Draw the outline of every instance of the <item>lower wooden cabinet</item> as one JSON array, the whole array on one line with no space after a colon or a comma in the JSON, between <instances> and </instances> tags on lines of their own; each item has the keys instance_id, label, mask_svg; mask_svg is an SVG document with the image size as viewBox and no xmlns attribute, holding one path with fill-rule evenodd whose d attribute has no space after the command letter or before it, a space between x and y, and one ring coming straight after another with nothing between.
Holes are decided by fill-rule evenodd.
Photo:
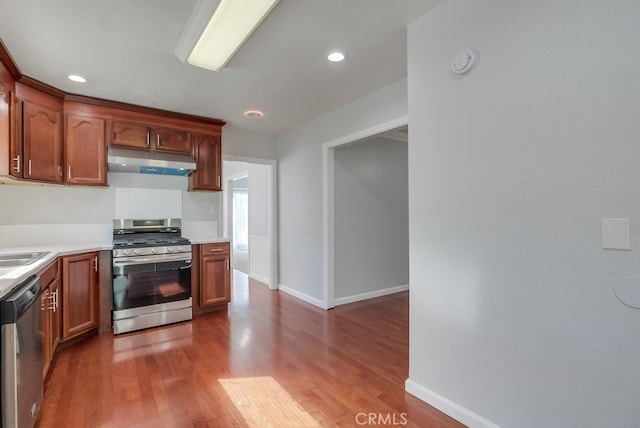
<instances>
[{"instance_id":1,"label":"lower wooden cabinet","mask_svg":"<svg viewBox=\"0 0 640 428\"><path fill-rule=\"evenodd\" d=\"M97 328L99 324L98 293L99 275L99 252L92 252L62 258L62 310L62 340L67 340Z\"/></svg>"},{"instance_id":2,"label":"lower wooden cabinet","mask_svg":"<svg viewBox=\"0 0 640 428\"><path fill-rule=\"evenodd\" d=\"M231 298L230 267L230 246L228 242L222 242L224 243L200 244L200 307L208 307L230 302Z\"/></svg>"},{"instance_id":3,"label":"lower wooden cabinet","mask_svg":"<svg viewBox=\"0 0 640 428\"><path fill-rule=\"evenodd\" d=\"M43 335L42 339L43 363L43 378L46 377L56 349L61 339L61 311L59 305L59 299L61 291L61 279L58 259L39 274L42 284L43 290L41 298L42 320L42 329Z\"/></svg>"}]
</instances>

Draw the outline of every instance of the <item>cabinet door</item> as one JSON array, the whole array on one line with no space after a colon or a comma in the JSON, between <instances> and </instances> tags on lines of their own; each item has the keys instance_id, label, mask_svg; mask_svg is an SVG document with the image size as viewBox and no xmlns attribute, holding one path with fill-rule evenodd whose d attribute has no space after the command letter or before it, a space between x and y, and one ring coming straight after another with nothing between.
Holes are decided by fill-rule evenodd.
<instances>
[{"instance_id":1,"label":"cabinet door","mask_svg":"<svg viewBox=\"0 0 640 428\"><path fill-rule=\"evenodd\" d=\"M194 152L196 164L196 171L189 176L189 186L190 190L199 190L218 191L222 190L221 184L222 154L221 139L220 135L213 135L195 134L194 139Z\"/></svg>"},{"instance_id":2,"label":"cabinet door","mask_svg":"<svg viewBox=\"0 0 640 428\"><path fill-rule=\"evenodd\" d=\"M151 140L151 129L145 125L144 125L121 121L109 121L108 140L108 144L133 148L140 148L149 149Z\"/></svg>"},{"instance_id":3,"label":"cabinet door","mask_svg":"<svg viewBox=\"0 0 640 428\"><path fill-rule=\"evenodd\" d=\"M4 176L9 175L20 177L21 166L20 157L21 153L15 154L14 146L11 133L13 116L12 111L13 97L10 89L0 77L0 168L0 175Z\"/></svg>"},{"instance_id":4,"label":"cabinet door","mask_svg":"<svg viewBox=\"0 0 640 428\"><path fill-rule=\"evenodd\" d=\"M63 257L62 262L63 277L62 290L63 303L62 308L62 339L66 340L87 332L98 326L98 253L88 253L75 256Z\"/></svg>"},{"instance_id":5,"label":"cabinet door","mask_svg":"<svg viewBox=\"0 0 640 428\"><path fill-rule=\"evenodd\" d=\"M52 319L50 309L51 296L50 287L46 286L41 295L41 303L42 315L41 319L42 327L42 346L43 368L43 380L46 376L53 356L52 349L52 338L51 329Z\"/></svg>"},{"instance_id":6,"label":"cabinet door","mask_svg":"<svg viewBox=\"0 0 640 428\"><path fill-rule=\"evenodd\" d=\"M191 153L192 149L192 137L191 132L187 131L165 128L156 128L155 146L156 150L163 151L185 153Z\"/></svg>"},{"instance_id":7,"label":"cabinet door","mask_svg":"<svg viewBox=\"0 0 640 428\"><path fill-rule=\"evenodd\" d=\"M23 152L24 156L23 165L23 177L27 179L54 182L62 182L62 169L61 165L62 155L62 112L51 108L27 101L22 101L22 110Z\"/></svg>"},{"instance_id":8,"label":"cabinet door","mask_svg":"<svg viewBox=\"0 0 640 428\"><path fill-rule=\"evenodd\" d=\"M200 281L200 305L203 306L215 305L230 302L230 267L229 244L208 244L201 246Z\"/></svg>"},{"instance_id":9,"label":"cabinet door","mask_svg":"<svg viewBox=\"0 0 640 428\"><path fill-rule=\"evenodd\" d=\"M106 185L106 150L105 141L104 120L71 115L67 115L66 119L65 158L65 182L89 185Z\"/></svg>"}]
</instances>

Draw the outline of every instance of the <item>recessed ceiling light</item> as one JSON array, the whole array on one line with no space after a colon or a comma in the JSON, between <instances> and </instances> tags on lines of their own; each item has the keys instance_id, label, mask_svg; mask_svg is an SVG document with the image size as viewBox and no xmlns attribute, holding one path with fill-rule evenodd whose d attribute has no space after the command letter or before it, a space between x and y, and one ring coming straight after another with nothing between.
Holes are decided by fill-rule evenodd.
<instances>
[{"instance_id":1,"label":"recessed ceiling light","mask_svg":"<svg viewBox=\"0 0 640 428\"><path fill-rule=\"evenodd\" d=\"M344 53L337 51L333 51L335 52L332 52L327 55L327 59L332 62L340 62L346 59L346 55Z\"/></svg>"},{"instance_id":2,"label":"recessed ceiling light","mask_svg":"<svg viewBox=\"0 0 640 428\"><path fill-rule=\"evenodd\" d=\"M72 81L79 83L86 83L87 81L87 79L81 76L72 74L73 75L68 75L67 78Z\"/></svg>"},{"instance_id":3,"label":"recessed ceiling light","mask_svg":"<svg viewBox=\"0 0 640 428\"><path fill-rule=\"evenodd\" d=\"M265 114L261 111L257 110L248 110L244 112L244 116L248 118L262 118L264 115Z\"/></svg>"}]
</instances>

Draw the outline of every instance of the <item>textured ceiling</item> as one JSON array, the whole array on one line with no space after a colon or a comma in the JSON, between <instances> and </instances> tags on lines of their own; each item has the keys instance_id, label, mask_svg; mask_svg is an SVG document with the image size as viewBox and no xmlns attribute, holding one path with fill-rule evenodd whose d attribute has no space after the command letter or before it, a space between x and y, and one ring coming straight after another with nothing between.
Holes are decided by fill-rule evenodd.
<instances>
[{"instance_id":1,"label":"textured ceiling","mask_svg":"<svg viewBox=\"0 0 640 428\"><path fill-rule=\"evenodd\" d=\"M197 0L64 0L0 0L0 36L23 74L68 92L224 120L235 127L262 134L277 135L386 84L406 76L406 26L441 2L441 0L282 0L225 67L219 72L208 71L180 62L173 52ZM326 61L325 56L332 48L348 51L348 61L336 64ZM265 112L264 119L247 119L241 114L248 109L259 109ZM68 81L65 76L72 73L86 76L90 82L81 85Z\"/></svg>"}]
</instances>

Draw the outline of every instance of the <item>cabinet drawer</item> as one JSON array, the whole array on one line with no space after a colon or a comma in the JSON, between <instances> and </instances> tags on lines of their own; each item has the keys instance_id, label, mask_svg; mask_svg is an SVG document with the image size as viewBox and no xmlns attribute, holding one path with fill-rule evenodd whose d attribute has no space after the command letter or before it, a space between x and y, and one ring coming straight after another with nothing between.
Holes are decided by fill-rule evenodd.
<instances>
[{"instance_id":1,"label":"cabinet drawer","mask_svg":"<svg viewBox=\"0 0 640 428\"><path fill-rule=\"evenodd\" d=\"M201 257L205 257L211 255L215 255L224 254L228 255L230 251L230 246L228 242L224 242L222 243L201 244Z\"/></svg>"},{"instance_id":2,"label":"cabinet drawer","mask_svg":"<svg viewBox=\"0 0 640 428\"><path fill-rule=\"evenodd\" d=\"M53 280L55 280L58 275L59 271L59 266L57 258L54 262L49 265L42 271L38 275L40 278L43 289L49 285Z\"/></svg>"}]
</instances>

